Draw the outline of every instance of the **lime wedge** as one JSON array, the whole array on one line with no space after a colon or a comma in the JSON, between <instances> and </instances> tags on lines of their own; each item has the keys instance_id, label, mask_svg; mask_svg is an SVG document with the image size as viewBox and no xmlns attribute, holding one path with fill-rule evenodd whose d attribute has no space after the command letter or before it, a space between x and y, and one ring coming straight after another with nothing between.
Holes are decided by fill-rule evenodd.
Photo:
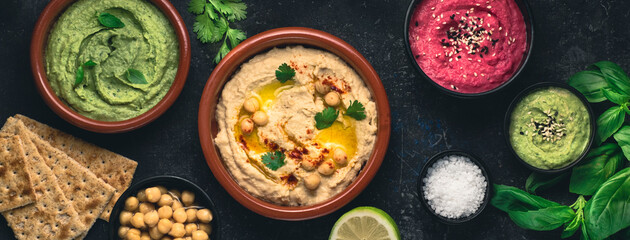
<instances>
[{"instance_id":1,"label":"lime wedge","mask_svg":"<svg viewBox=\"0 0 630 240\"><path fill-rule=\"evenodd\" d=\"M397 226L393 219L386 213L378 208L370 207L358 207L341 216L335 224L328 239L331 240L400 240L400 235Z\"/></svg>"}]
</instances>

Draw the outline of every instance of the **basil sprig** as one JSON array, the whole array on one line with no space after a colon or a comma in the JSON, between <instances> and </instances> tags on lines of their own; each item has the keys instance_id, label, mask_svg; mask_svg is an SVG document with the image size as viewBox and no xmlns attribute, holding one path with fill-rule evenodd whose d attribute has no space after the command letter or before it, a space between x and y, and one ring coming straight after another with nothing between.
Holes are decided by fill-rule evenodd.
<instances>
[{"instance_id":1,"label":"basil sprig","mask_svg":"<svg viewBox=\"0 0 630 240\"><path fill-rule=\"evenodd\" d=\"M146 84L148 83L143 73L138 70L129 68L126 74L127 79L130 83L135 84Z\"/></svg>"}]
</instances>

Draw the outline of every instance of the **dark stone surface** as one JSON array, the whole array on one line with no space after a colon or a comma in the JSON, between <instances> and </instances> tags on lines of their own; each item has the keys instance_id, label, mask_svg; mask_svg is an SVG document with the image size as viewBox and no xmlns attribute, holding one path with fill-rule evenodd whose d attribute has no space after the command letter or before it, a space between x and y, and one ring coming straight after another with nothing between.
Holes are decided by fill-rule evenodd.
<instances>
[{"instance_id":1,"label":"dark stone surface","mask_svg":"<svg viewBox=\"0 0 630 240\"><path fill-rule=\"evenodd\" d=\"M273 28L289 26L304 26L323 30L344 39L360 51L372 64L381 76L392 107L392 135L385 161L376 177L363 193L341 210L319 219L299 222L287 222L268 219L251 212L232 199L213 177L203 158L197 133L197 112L202 90L214 66L212 60L219 46L200 44L192 31L194 16L186 11L188 0L172 1L183 17L194 41L192 63L188 80L178 100L162 117L142 129L125 134L107 135L88 132L66 123L49 109L35 90L28 57L31 34L37 17L48 2L39 0L4 0L0 12L0 120L21 113L140 162L135 181L156 175L170 174L184 177L200 185L214 200L219 211L215 213L221 220L220 230L225 239L326 239L336 219L354 207L368 205L383 209L394 218L404 239L559 239L559 232L536 232L520 229L503 213L489 206L476 223L459 226L447 226L433 220L420 205L416 195L416 178L424 162L432 155L446 149L459 148L477 155L488 165L494 182L522 187L530 171L518 163L510 153L502 134L503 118L507 106L517 92L534 83L544 81L564 81L572 74L599 60L611 60L620 64L625 70L630 71L630 29L627 24L630 20L630 2L623 0L530 0L534 15L536 32L535 47L530 62L523 75L503 91L484 99L462 100L447 96L420 77L406 56L402 33L405 14L409 0L360 1L356 0L329 1L248 1L248 18L233 25L246 31L248 36ZM541 195L570 205L577 197L568 193L567 182ZM108 225L100 219L91 230L87 239L105 239ZM12 239L12 232L0 217L0 239Z\"/></svg>"}]
</instances>

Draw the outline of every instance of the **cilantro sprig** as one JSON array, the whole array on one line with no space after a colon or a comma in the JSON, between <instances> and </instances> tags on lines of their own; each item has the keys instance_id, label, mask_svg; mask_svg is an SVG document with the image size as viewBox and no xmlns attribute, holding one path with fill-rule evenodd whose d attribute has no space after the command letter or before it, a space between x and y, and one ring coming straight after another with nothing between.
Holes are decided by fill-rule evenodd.
<instances>
[{"instance_id":1,"label":"cilantro sprig","mask_svg":"<svg viewBox=\"0 0 630 240\"><path fill-rule=\"evenodd\" d=\"M358 102L360 101L354 100L356 101L350 101L350 104L347 109L345 115L353 118L357 120L362 120L366 118L365 109L365 108L362 103Z\"/></svg>"},{"instance_id":2,"label":"cilantro sprig","mask_svg":"<svg viewBox=\"0 0 630 240\"><path fill-rule=\"evenodd\" d=\"M294 69L289 66L285 63L284 63L277 68L279 69L275 71L276 79L282 83L284 83L289 80L293 78L295 75L296 74Z\"/></svg>"},{"instance_id":3,"label":"cilantro sprig","mask_svg":"<svg viewBox=\"0 0 630 240\"><path fill-rule=\"evenodd\" d=\"M246 18L246 5L239 0L191 0L188 7L188 11L198 15L193 26L193 31L197 33L197 38L203 43L216 43L223 40L222 44L217 54L214 59L214 63L219 63L222 58L233 48L235 47L246 38L245 33L238 29L229 27L231 22L242 20Z\"/></svg>"},{"instance_id":4,"label":"cilantro sprig","mask_svg":"<svg viewBox=\"0 0 630 240\"><path fill-rule=\"evenodd\" d=\"M75 76L75 83L74 85L76 86L82 83L84 79L84 72L86 67L93 67L97 65L96 63L91 60L88 60L88 61L84 63L78 67Z\"/></svg>"},{"instance_id":5,"label":"cilantro sprig","mask_svg":"<svg viewBox=\"0 0 630 240\"><path fill-rule=\"evenodd\" d=\"M339 114L339 111L336 111L333 107L329 107L320 112L315 115L316 124L316 128L320 130L330 127L334 122L337 118Z\"/></svg>"},{"instance_id":6,"label":"cilantro sprig","mask_svg":"<svg viewBox=\"0 0 630 240\"><path fill-rule=\"evenodd\" d=\"M262 157L262 163L270 169L274 171L285 165L285 158L286 158L285 154L281 151L277 151L273 152L269 152L265 153Z\"/></svg>"}]
</instances>

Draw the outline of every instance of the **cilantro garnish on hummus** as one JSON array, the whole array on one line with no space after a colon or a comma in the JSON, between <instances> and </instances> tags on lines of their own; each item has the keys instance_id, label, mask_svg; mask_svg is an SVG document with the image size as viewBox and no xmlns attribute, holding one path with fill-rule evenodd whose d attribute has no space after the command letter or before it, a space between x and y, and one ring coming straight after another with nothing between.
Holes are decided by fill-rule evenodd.
<instances>
[{"instance_id":1,"label":"cilantro garnish on hummus","mask_svg":"<svg viewBox=\"0 0 630 240\"><path fill-rule=\"evenodd\" d=\"M279 69L275 71L276 79L282 83L286 83L285 82L291 79L295 76L295 70L289 66L285 63L284 63L277 68Z\"/></svg>"},{"instance_id":2,"label":"cilantro garnish on hummus","mask_svg":"<svg viewBox=\"0 0 630 240\"><path fill-rule=\"evenodd\" d=\"M276 170L285 165L285 158L286 158L285 154L281 151L276 151L274 152L269 152L265 153L262 157L262 163L270 169L275 171Z\"/></svg>"},{"instance_id":3,"label":"cilantro garnish on hummus","mask_svg":"<svg viewBox=\"0 0 630 240\"><path fill-rule=\"evenodd\" d=\"M350 105L349 105L345 114L345 115L353 118L357 120L362 120L366 118L365 112L365 108L362 103L358 102L360 101L354 100L356 101L350 101Z\"/></svg>"},{"instance_id":4,"label":"cilantro garnish on hummus","mask_svg":"<svg viewBox=\"0 0 630 240\"><path fill-rule=\"evenodd\" d=\"M336 111L333 107L329 107L320 112L315 115L316 125L317 129L321 130L330 127L334 122L337 118L339 111Z\"/></svg>"}]
</instances>

